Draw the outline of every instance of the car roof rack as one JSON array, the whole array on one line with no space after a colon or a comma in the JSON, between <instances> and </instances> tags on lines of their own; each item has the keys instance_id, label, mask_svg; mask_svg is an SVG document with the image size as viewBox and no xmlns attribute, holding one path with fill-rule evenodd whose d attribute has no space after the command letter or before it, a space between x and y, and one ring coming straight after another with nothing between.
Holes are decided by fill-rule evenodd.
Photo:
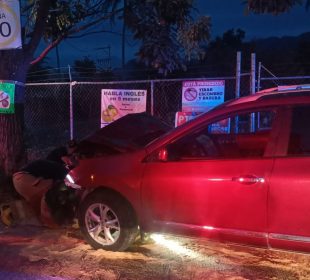
<instances>
[{"instance_id":1,"label":"car roof rack","mask_svg":"<svg viewBox=\"0 0 310 280\"><path fill-rule=\"evenodd\" d=\"M301 84L303 85L298 84L300 85L295 85L279 86L259 91L252 95L244 96L245 97L235 99L228 101L230 103L222 103L226 106L230 106L238 104L245 102L259 100L273 99L274 98L285 97L292 96L290 97L305 96L309 96L310 90L310 84Z\"/></svg>"},{"instance_id":2,"label":"car roof rack","mask_svg":"<svg viewBox=\"0 0 310 280\"><path fill-rule=\"evenodd\" d=\"M300 85L291 85L279 86L271 88L266 89L258 92L256 92L260 94L275 93L279 93L291 91L306 90L310 90L310 84L304 84Z\"/></svg>"},{"instance_id":3,"label":"car roof rack","mask_svg":"<svg viewBox=\"0 0 310 280\"><path fill-rule=\"evenodd\" d=\"M273 88L268 89L258 92L257 93L258 98L256 99L260 100L271 99L277 97L285 97L292 96L290 97L304 96L309 95L310 89L310 84L306 84L304 85L298 85L280 86Z\"/></svg>"},{"instance_id":4,"label":"car roof rack","mask_svg":"<svg viewBox=\"0 0 310 280\"><path fill-rule=\"evenodd\" d=\"M293 85L283 86L279 86L277 87L279 92L287 91L298 90L309 90L310 88L310 84L304 84L302 85Z\"/></svg>"}]
</instances>

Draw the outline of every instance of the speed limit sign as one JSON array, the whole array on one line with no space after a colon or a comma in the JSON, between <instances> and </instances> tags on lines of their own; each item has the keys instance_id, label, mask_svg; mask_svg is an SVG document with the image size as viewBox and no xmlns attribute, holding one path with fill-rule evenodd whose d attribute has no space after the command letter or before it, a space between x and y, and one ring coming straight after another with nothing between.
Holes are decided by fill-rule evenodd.
<instances>
[{"instance_id":1,"label":"speed limit sign","mask_svg":"<svg viewBox=\"0 0 310 280\"><path fill-rule=\"evenodd\" d=\"M21 36L20 13L19 0L0 0L0 49L6 49L21 48Z\"/></svg>"}]
</instances>

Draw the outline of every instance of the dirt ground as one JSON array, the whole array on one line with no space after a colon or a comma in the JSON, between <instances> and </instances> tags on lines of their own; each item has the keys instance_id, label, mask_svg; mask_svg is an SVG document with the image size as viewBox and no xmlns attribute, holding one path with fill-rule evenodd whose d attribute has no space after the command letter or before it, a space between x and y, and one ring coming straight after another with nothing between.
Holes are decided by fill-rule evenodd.
<instances>
[{"instance_id":1,"label":"dirt ground","mask_svg":"<svg viewBox=\"0 0 310 280\"><path fill-rule=\"evenodd\" d=\"M138 241L126 252L110 252L102 250L94 250L84 241L78 229L71 228L54 230L27 224L18 224L14 226L6 227L0 221L0 280L73 280L77 279L86 280L118 280L122 279L131 280L147 279L151 280L160 279L164 280L215 279L232 279L236 280L251 279L283 279L287 280L294 279L310 279L310 254L302 254L283 251L278 251L212 242L207 240L184 238L168 235L158 235L146 242L142 243ZM9 200L0 194L0 202Z\"/></svg>"},{"instance_id":2,"label":"dirt ground","mask_svg":"<svg viewBox=\"0 0 310 280\"><path fill-rule=\"evenodd\" d=\"M31 226L25 226L5 227L1 225L0 230L0 270L1 280L12 279L9 273L18 273L22 277L13 279L48 279L67 280L79 279L83 280L146 279L234 279L238 280L247 279L310 279L310 255L280 251L276 251L211 242L206 240L197 240L172 236L157 236L154 241L150 241L144 244L136 243L126 252L109 252L102 250L94 250L82 240L78 230L70 229L62 229L54 230Z\"/></svg>"}]
</instances>

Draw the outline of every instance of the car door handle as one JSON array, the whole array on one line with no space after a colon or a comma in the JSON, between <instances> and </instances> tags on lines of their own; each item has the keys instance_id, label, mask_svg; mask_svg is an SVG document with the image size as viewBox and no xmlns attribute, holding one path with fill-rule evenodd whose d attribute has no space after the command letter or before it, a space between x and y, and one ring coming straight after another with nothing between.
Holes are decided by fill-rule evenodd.
<instances>
[{"instance_id":1,"label":"car door handle","mask_svg":"<svg viewBox=\"0 0 310 280\"><path fill-rule=\"evenodd\" d=\"M265 181L265 179L264 178L251 175L246 175L244 176L234 177L233 176L232 181L237 182L242 184L251 185L249 184L264 183Z\"/></svg>"}]
</instances>

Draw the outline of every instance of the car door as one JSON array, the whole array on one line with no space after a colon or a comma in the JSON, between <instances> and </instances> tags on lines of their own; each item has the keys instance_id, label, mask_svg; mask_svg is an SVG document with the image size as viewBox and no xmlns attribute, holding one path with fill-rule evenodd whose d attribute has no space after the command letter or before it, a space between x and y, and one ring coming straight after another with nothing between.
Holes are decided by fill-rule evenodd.
<instances>
[{"instance_id":1,"label":"car door","mask_svg":"<svg viewBox=\"0 0 310 280\"><path fill-rule=\"evenodd\" d=\"M291 249L298 249L310 251L310 157L310 131L309 127L310 119L310 105L304 105L302 106L296 106L288 109L287 116L283 121L283 129L281 137L282 141L279 146L271 179L268 209L269 237L270 246Z\"/></svg>"},{"instance_id":2,"label":"car door","mask_svg":"<svg viewBox=\"0 0 310 280\"><path fill-rule=\"evenodd\" d=\"M164 146L158 153L159 157L154 156L146 163L142 185L142 199L148 219L152 220L155 228L193 234L262 244L266 244L267 199L269 179L273 163L268 146L273 145L274 136L271 126L275 121L275 110L260 112L249 112L231 115L207 124L179 138Z\"/></svg>"}]
</instances>

